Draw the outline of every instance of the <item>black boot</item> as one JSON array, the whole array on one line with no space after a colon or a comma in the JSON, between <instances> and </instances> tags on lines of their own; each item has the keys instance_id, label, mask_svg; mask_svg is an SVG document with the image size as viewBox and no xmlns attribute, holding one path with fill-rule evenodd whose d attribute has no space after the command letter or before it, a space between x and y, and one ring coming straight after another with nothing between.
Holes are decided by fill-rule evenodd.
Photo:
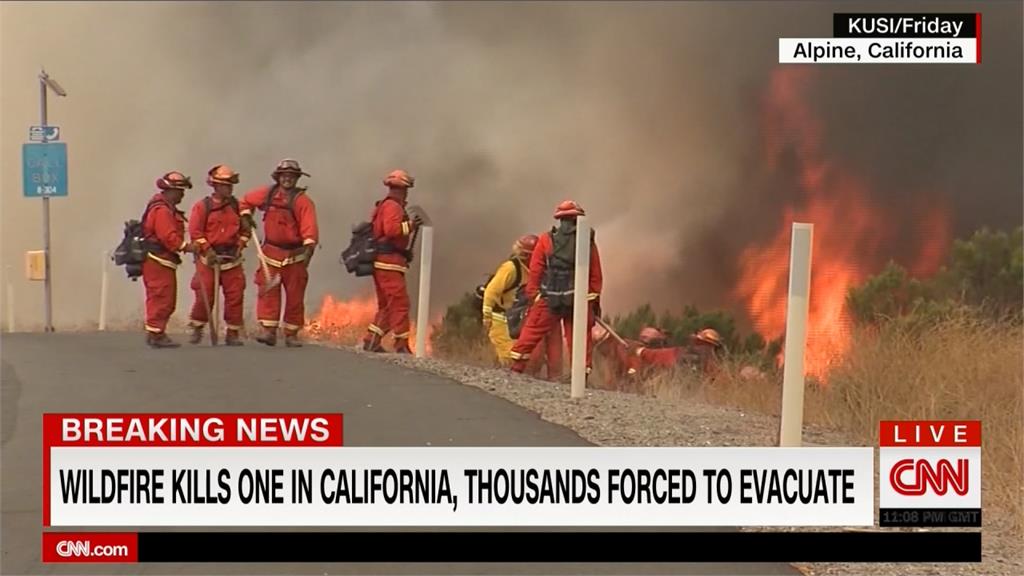
<instances>
[{"instance_id":1,"label":"black boot","mask_svg":"<svg viewBox=\"0 0 1024 576\"><path fill-rule=\"evenodd\" d=\"M400 354L412 354L412 350L411 350L409 345L408 338L395 338L395 353Z\"/></svg>"},{"instance_id":2,"label":"black boot","mask_svg":"<svg viewBox=\"0 0 1024 576\"><path fill-rule=\"evenodd\" d=\"M384 352L384 349L382 345L382 337L376 333L370 332L365 339L364 337L363 348L364 351L377 353Z\"/></svg>"},{"instance_id":3,"label":"black boot","mask_svg":"<svg viewBox=\"0 0 1024 576\"><path fill-rule=\"evenodd\" d=\"M277 332L276 328L270 327L264 327L261 335L256 338L257 341L266 345L271 346L276 346L277 338Z\"/></svg>"},{"instance_id":4,"label":"black boot","mask_svg":"<svg viewBox=\"0 0 1024 576\"><path fill-rule=\"evenodd\" d=\"M225 346L243 346L244 344L240 338L238 330L234 329L227 329L226 333L225 342Z\"/></svg>"},{"instance_id":5,"label":"black boot","mask_svg":"<svg viewBox=\"0 0 1024 576\"><path fill-rule=\"evenodd\" d=\"M192 326L192 332L188 340L190 344L195 345L200 343L202 339L203 335L203 326L199 325L199 326Z\"/></svg>"},{"instance_id":6,"label":"black boot","mask_svg":"<svg viewBox=\"0 0 1024 576\"><path fill-rule=\"evenodd\" d=\"M286 347L302 347L303 345L299 339L297 331L293 331L285 330L285 343Z\"/></svg>"},{"instance_id":7,"label":"black boot","mask_svg":"<svg viewBox=\"0 0 1024 576\"><path fill-rule=\"evenodd\" d=\"M173 341L164 333L147 333L147 344L153 348L176 348L181 345Z\"/></svg>"}]
</instances>

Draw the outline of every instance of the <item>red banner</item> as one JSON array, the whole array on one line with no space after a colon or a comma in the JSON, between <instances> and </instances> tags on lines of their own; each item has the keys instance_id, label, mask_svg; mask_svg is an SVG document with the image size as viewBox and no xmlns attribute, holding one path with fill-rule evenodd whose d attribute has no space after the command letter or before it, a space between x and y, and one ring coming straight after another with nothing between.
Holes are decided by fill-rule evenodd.
<instances>
[{"instance_id":1,"label":"red banner","mask_svg":"<svg viewBox=\"0 0 1024 576\"><path fill-rule=\"evenodd\" d=\"M961 421L880 421L879 447L979 447L981 443L981 421Z\"/></svg>"},{"instance_id":2,"label":"red banner","mask_svg":"<svg viewBox=\"0 0 1024 576\"><path fill-rule=\"evenodd\" d=\"M44 532L42 536L42 562L48 563L138 563L138 538L136 533Z\"/></svg>"}]
</instances>

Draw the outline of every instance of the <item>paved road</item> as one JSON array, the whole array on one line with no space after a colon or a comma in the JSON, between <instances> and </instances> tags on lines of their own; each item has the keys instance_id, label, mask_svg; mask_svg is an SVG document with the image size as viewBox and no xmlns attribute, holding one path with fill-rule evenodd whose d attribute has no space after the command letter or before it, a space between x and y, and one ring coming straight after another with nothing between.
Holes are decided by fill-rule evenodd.
<instances>
[{"instance_id":1,"label":"paved road","mask_svg":"<svg viewBox=\"0 0 1024 576\"><path fill-rule=\"evenodd\" d=\"M480 564L428 565L400 564L215 564L172 564L76 566L40 565L41 497L41 414L45 412L344 412L346 446L576 446L588 444L572 431L540 420L535 414L481 391L438 376L421 373L345 351L308 346L301 349L272 348L251 344L241 348L184 347L176 350L151 350L143 345L141 334L62 334L5 334L1 341L2 363L0 431L2 438L2 558L0 574L200 574L501 573L576 573L797 574L790 566L771 564L703 565L655 564L526 564L508 565Z\"/></svg>"}]
</instances>

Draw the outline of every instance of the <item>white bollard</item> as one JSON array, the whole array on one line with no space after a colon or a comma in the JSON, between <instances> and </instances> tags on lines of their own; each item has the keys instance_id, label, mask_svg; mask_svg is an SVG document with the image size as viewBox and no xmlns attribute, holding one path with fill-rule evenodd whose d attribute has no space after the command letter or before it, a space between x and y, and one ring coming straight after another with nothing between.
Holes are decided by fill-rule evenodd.
<instances>
[{"instance_id":1,"label":"white bollard","mask_svg":"<svg viewBox=\"0 0 1024 576\"><path fill-rule=\"evenodd\" d=\"M584 216L577 216L575 269L573 305L573 332L572 337L573 349L571 361L571 398L581 398L585 395L586 377L586 360L588 328L588 303L587 299L589 284L590 252L590 228Z\"/></svg>"},{"instance_id":2,"label":"white bollard","mask_svg":"<svg viewBox=\"0 0 1024 576\"><path fill-rule=\"evenodd\" d=\"M416 329L415 354L417 358L426 358L426 345L429 328L429 310L432 257L433 226L424 226L420 232L421 249L420 254L420 268L418 302Z\"/></svg>"},{"instance_id":3,"label":"white bollard","mask_svg":"<svg viewBox=\"0 0 1024 576\"><path fill-rule=\"evenodd\" d=\"M811 265L813 238L813 224L805 223L793 223L792 230L789 285L785 334L784 363L784 374L780 431L780 447L800 447L802 442L803 404L805 378L804 371L804 361L807 332L807 323L811 282Z\"/></svg>"},{"instance_id":4,"label":"white bollard","mask_svg":"<svg viewBox=\"0 0 1024 576\"><path fill-rule=\"evenodd\" d=\"M107 302L108 288L108 267L107 262L110 255L108 251L103 251L101 255L101 280L98 331L106 331Z\"/></svg>"},{"instance_id":5,"label":"white bollard","mask_svg":"<svg viewBox=\"0 0 1024 576\"><path fill-rule=\"evenodd\" d=\"M14 333L16 329L15 318L15 303L13 283L11 279L11 266L6 266L6 284L5 289L7 326L8 333Z\"/></svg>"}]
</instances>

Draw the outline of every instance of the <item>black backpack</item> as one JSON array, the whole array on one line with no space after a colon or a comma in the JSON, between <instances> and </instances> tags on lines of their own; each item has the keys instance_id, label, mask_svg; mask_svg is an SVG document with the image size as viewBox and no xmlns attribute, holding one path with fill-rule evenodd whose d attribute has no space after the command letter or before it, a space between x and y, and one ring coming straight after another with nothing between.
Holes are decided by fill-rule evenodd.
<instances>
[{"instance_id":1,"label":"black backpack","mask_svg":"<svg viewBox=\"0 0 1024 576\"><path fill-rule=\"evenodd\" d=\"M510 338L514 339L518 339L529 304L529 300L526 295L525 288L525 283L522 283L523 265L513 257L508 259L514 263L516 274L514 284L515 288L507 289L505 293L512 290L516 290L516 294L514 302L507 310L503 310L507 322ZM484 283L478 286L476 290L476 295L481 304L483 300L486 287L494 277L492 273Z\"/></svg>"},{"instance_id":2,"label":"black backpack","mask_svg":"<svg viewBox=\"0 0 1024 576\"><path fill-rule=\"evenodd\" d=\"M541 280L540 293L552 313L562 318L572 316L574 295L576 230L574 224L571 228L565 229L553 227L550 233L553 248L551 255L547 257L546 269ZM594 231L591 229L591 243L594 243Z\"/></svg>"},{"instance_id":3,"label":"black backpack","mask_svg":"<svg viewBox=\"0 0 1024 576\"><path fill-rule=\"evenodd\" d=\"M372 222L365 221L353 226L352 235L349 246L342 251L339 261L343 264L348 272L360 277L372 275L377 254L394 253L400 253L404 255L408 263L412 262L412 248L415 242L416 231L410 241L410 248L406 250L399 250L385 243L378 243L374 237ZM386 198L377 203L378 208L385 201L390 199Z\"/></svg>"},{"instance_id":4,"label":"black backpack","mask_svg":"<svg viewBox=\"0 0 1024 576\"><path fill-rule=\"evenodd\" d=\"M116 265L125 267L127 277L136 282L138 277L142 275L142 266L153 247L144 239L143 224L150 210L157 202L151 202L147 205L140 220L131 219L125 222L122 240L113 252L112 259Z\"/></svg>"},{"instance_id":5,"label":"black backpack","mask_svg":"<svg viewBox=\"0 0 1024 576\"><path fill-rule=\"evenodd\" d=\"M509 309L505 312L510 338L514 340L518 340L530 303L527 297L524 284L517 289L515 300Z\"/></svg>"},{"instance_id":6,"label":"black backpack","mask_svg":"<svg viewBox=\"0 0 1024 576\"><path fill-rule=\"evenodd\" d=\"M358 277L362 277L372 275L377 252L377 245L373 236L373 228L371 222L363 222L352 227L352 238L349 245L341 254L341 262L349 273L353 273Z\"/></svg>"}]
</instances>

